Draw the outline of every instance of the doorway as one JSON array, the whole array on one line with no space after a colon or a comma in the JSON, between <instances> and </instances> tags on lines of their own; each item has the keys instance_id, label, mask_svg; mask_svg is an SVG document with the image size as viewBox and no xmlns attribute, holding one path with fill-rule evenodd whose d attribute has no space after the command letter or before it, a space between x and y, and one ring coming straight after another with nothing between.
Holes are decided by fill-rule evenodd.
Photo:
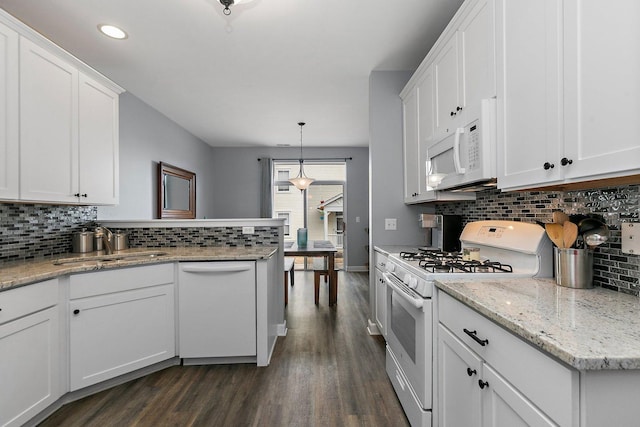
<instances>
[{"instance_id":1,"label":"doorway","mask_svg":"<svg viewBox=\"0 0 640 427\"><path fill-rule=\"evenodd\" d=\"M296 176L299 170L299 162L295 160L274 160L273 169L273 217L285 219L284 236L284 241L296 242L298 228L308 228L308 240L330 240L336 247L336 269L344 269L347 240L345 233L344 221L346 202L346 162L317 162L306 160L304 164L305 174L315 180L306 190L300 191L287 180ZM313 261L304 257L296 258L295 269L300 270L313 269Z\"/></svg>"}]
</instances>

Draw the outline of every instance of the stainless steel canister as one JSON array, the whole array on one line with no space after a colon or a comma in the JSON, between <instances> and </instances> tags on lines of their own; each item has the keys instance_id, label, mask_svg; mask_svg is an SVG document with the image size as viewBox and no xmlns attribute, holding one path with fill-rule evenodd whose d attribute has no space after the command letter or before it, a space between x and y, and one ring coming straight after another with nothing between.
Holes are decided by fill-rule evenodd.
<instances>
[{"instance_id":1,"label":"stainless steel canister","mask_svg":"<svg viewBox=\"0 0 640 427\"><path fill-rule=\"evenodd\" d=\"M83 253L92 252L94 249L94 233L84 229L78 232L74 232L72 236L72 251L75 253Z\"/></svg>"},{"instance_id":2,"label":"stainless steel canister","mask_svg":"<svg viewBox=\"0 0 640 427\"><path fill-rule=\"evenodd\" d=\"M556 283L561 286L573 288L589 289L593 287L593 251L589 249L577 249L569 248L565 249L555 248L555 269Z\"/></svg>"},{"instance_id":3,"label":"stainless steel canister","mask_svg":"<svg viewBox=\"0 0 640 427\"><path fill-rule=\"evenodd\" d=\"M126 249L128 249L128 236L126 233L122 232L114 232L113 235L113 249L114 251L118 251Z\"/></svg>"}]
</instances>

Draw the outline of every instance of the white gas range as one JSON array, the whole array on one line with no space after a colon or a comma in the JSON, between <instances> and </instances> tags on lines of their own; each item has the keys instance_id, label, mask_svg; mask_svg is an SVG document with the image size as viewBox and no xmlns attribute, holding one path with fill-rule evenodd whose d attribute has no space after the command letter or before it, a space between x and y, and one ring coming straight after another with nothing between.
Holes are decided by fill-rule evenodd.
<instances>
[{"instance_id":1,"label":"white gas range","mask_svg":"<svg viewBox=\"0 0 640 427\"><path fill-rule=\"evenodd\" d=\"M542 227L536 224L511 221L478 221L466 224L460 237L462 249L461 253L450 253L429 249L391 254L388 258L383 276L387 286L387 311L386 316L388 328L386 370L412 426L431 426L432 395L433 389L433 329L434 319L432 301L435 280L444 277L462 277L466 278L481 277L553 277L552 244Z\"/></svg>"}]
</instances>

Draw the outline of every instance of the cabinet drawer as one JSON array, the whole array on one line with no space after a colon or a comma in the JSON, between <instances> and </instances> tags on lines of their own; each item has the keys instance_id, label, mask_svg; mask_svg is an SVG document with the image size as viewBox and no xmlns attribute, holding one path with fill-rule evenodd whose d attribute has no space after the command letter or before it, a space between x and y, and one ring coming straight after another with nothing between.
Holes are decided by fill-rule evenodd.
<instances>
[{"instance_id":1,"label":"cabinet drawer","mask_svg":"<svg viewBox=\"0 0 640 427\"><path fill-rule=\"evenodd\" d=\"M166 264L143 266L138 266L127 268L108 270L104 270L83 274L78 274L70 276L70 299L82 298L92 296L141 288L173 283L174 279L174 263L168 263Z\"/></svg>"},{"instance_id":2,"label":"cabinet drawer","mask_svg":"<svg viewBox=\"0 0 640 427\"><path fill-rule=\"evenodd\" d=\"M376 251L375 254L375 266L380 269L380 270L385 271L385 267L387 260L387 255L384 254Z\"/></svg>"},{"instance_id":3,"label":"cabinet drawer","mask_svg":"<svg viewBox=\"0 0 640 427\"><path fill-rule=\"evenodd\" d=\"M40 310L56 305L58 301L58 279L53 279L26 286L1 292L0 293L0 324L7 322Z\"/></svg>"},{"instance_id":4,"label":"cabinet drawer","mask_svg":"<svg viewBox=\"0 0 640 427\"><path fill-rule=\"evenodd\" d=\"M572 425L575 410L569 402L578 402L578 372L566 367L482 315L443 292L439 292L438 321L475 352L545 413L560 425ZM487 340L484 347L464 332L465 328L469 333L474 331L479 340Z\"/></svg>"}]
</instances>

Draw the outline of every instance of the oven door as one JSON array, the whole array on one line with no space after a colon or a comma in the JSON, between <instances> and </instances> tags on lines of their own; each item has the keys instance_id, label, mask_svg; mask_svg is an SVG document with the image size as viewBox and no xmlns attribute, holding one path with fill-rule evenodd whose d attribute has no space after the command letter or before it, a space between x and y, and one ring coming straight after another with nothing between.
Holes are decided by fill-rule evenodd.
<instances>
[{"instance_id":1,"label":"oven door","mask_svg":"<svg viewBox=\"0 0 640 427\"><path fill-rule=\"evenodd\" d=\"M398 279L388 273L384 273L384 279L387 284L387 313L388 331L387 344L408 381L413 392L420 402L423 409L430 410L432 405L432 300L413 296L403 289Z\"/></svg>"}]
</instances>

